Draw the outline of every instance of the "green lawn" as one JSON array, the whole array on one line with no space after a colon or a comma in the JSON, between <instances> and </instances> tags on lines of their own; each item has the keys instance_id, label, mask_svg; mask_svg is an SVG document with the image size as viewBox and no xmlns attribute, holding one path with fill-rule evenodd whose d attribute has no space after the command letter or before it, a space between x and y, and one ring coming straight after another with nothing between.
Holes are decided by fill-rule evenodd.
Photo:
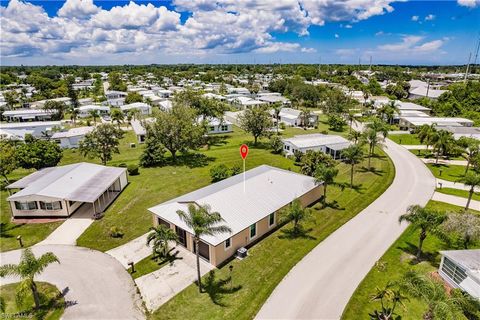
<instances>
[{"instance_id":1,"label":"green lawn","mask_svg":"<svg viewBox=\"0 0 480 320\"><path fill-rule=\"evenodd\" d=\"M423 248L425 259L416 265L411 263L417 247L419 232L409 227L406 230L388 250L370 271L358 287L352 296L342 316L343 320L356 319L369 319L368 314L380 306L379 302L370 302L370 296L374 293L377 286L383 288L388 281L394 281L399 279L406 272L413 269L419 272L426 273L436 271L440 262L440 256L438 251L458 248L451 248L446 244L434 236L428 235L424 243ZM422 319L422 315L426 307L424 303L412 298L406 304L406 309L398 308L398 313L402 315L402 319ZM426 205L433 209L447 211L462 212L463 208L435 201L431 201ZM480 212L471 210L471 212L476 212L480 214Z\"/></svg>"},{"instance_id":2,"label":"green lawn","mask_svg":"<svg viewBox=\"0 0 480 320\"><path fill-rule=\"evenodd\" d=\"M432 172L435 177L446 180L456 182L460 180L460 179L464 177L465 170L465 166L456 165L434 164L427 164L427 166Z\"/></svg>"},{"instance_id":3,"label":"green lawn","mask_svg":"<svg viewBox=\"0 0 480 320\"><path fill-rule=\"evenodd\" d=\"M53 285L43 282L36 282L40 293L41 306L39 310L33 310L34 304L32 295L27 296L21 305L17 305L15 297L16 287L19 285L16 283L0 286L0 297L5 301L5 312L0 315L0 319L19 319L23 318L28 319L33 318L37 319L52 320L60 319L64 311L65 305L64 299L58 289Z\"/></svg>"},{"instance_id":4,"label":"green lawn","mask_svg":"<svg viewBox=\"0 0 480 320\"><path fill-rule=\"evenodd\" d=\"M467 198L469 197L469 193L468 191L451 188L437 188L436 191L437 192L445 194L452 195L460 197ZM475 200L480 201L480 193L476 192L475 191L471 199Z\"/></svg>"},{"instance_id":5,"label":"green lawn","mask_svg":"<svg viewBox=\"0 0 480 320\"><path fill-rule=\"evenodd\" d=\"M422 145L422 144L419 140L417 135L415 134L393 134L388 136L388 138L397 143L403 145Z\"/></svg>"},{"instance_id":6,"label":"green lawn","mask_svg":"<svg viewBox=\"0 0 480 320\"><path fill-rule=\"evenodd\" d=\"M152 314L151 319L249 319L253 318L273 290L293 266L320 242L367 206L375 199L382 194L392 181L394 176L394 166L386 156L373 158L372 164L379 170L376 174L359 168L355 177L355 182L361 187L354 189L347 188L343 189L339 186L329 187L329 193L327 197L331 203L327 208L322 209L319 203L314 206L313 221L305 224L305 229L309 231L303 237L291 238L288 233L292 224L288 224L271 234L249 249L249 257L241 261L234 259L219 269L212 275L205 275L203 281L206 285L206 293L199 294L197 287L193 284L177 295ZM339 165L340 174L337 182L344 183L348 181L348 167L344 165ZM226 282L230 274L229 266L233 266L232 284Z\"/></svg>"},{"instance_id":7,"label":"green lawn","mask_svg":"<svg viewBox=\"0 0 480 320\"><path fill-rule=\"evenodd\" d=\"M144 275L148 274L157 270L164 266L175 259L173 257L170 259L153 259L151 254L149 256L136 263L134 267L135 267L135 273L131 274L134 279L138 278ZM128 269L127 269L130 274L131 270L129 267Z\"/></svg>"}]
</instances>

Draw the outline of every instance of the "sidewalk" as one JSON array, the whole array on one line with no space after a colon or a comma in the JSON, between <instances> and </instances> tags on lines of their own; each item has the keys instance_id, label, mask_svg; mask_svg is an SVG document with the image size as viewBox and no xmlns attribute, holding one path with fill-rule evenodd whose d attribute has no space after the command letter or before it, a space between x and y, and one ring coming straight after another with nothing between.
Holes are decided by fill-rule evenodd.
<instances>
[{"instance_id":1,"label":"sidewalk","mask_svg":"<svg viewBox=\"0 0 480 320\"><path fill-rule=\"evenodd\" d=\"M439 159L438 162L438 164L452 165L467 166L467 161L465 160L449 160ZM436 163L436 159L428 158L430 159L425 158L421 158L421 160L425 163Z\"/></svg>"},{"instance_id":2,"label":"sidewalk","mask_svg":"<svg viewBox=\"0 0 480 320\"><path fill-rule=\"evenodd\" d=\"M444 194L437 192L435 192L432 198L432 200L443 202L458 206L465 207L468 199L466 198L450 195ZM480 211L480 201L472 200L471 200L469 208L475 210Z\"/></svg>"},{"instance_id":3,"label":"sidewalk","mask_svg":"<svg viewBox=\"0 0 480 320\"><path fill-rule=\"evenodd\" d=\"M426 150L427 148L427 146L425 145L400 145L403 147L409 150ZM431 149L433 148L430 146L428 146L429 151Z\"/></svg>"},{"instance_id":4,"label":"sidewalk","mask_svg":"<svg viewBox=\"0 0 480 320\"><path fill-rule=\"evenodd\" d=\"M132 262L136 263L143 259L147 257L152 253L152 249L146 245L147 233L125 244L105 252L116 259L126 268L128 267L128 263Z\"/></svg>"},{"instance_id":5,"label":"sidewalk","mask_svg":"<svg viewBox=\"0 0 480 320\"><path fill-rule=\"evenodd\" d=\"M454 182L437 178L437 188L440 188L440 183L442 188L451 188L461 190L469 191L470 189L470 187L465 185L465 184L458 182ZM480 192L480 187L477 187L473 190L476 192Z\"/></svg>"}]
</instances>

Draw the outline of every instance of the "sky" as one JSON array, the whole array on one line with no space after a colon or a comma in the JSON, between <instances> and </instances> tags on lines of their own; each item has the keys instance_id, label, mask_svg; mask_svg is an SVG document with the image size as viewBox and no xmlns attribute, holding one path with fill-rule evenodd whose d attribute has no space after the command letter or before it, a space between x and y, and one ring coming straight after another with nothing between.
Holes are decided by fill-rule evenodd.
<instances>
[{"instance_id":1,"label":"sky","mask_svg":"<svg viewBox=\"0 0 480 320\"><path fill-rule=\"evenodd\" d=\"M480 0L423 1L365 0L216 0L106 1L80 0L55 1L0 0L0 65L93 65L203 63L221 64L234 63L319 63L368 64L371 58L372 64L435 65L467 64L470 52L473 59L480 36Z\"/></svg>"}]
</instances>

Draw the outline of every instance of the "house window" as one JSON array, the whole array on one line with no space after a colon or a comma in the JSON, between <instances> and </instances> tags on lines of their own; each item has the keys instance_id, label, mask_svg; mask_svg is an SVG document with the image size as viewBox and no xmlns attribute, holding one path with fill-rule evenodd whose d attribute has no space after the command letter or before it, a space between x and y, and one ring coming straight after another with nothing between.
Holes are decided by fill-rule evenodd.
<instances>
[{"instance_id":1,"label":"house window","mask_svg":"<svg viewBox=\"0 0 480 320\"><path fill-rule=\"evenodd\" d=\"M287 150L290 150L290 146L285 146L286 151Z\"/></svg>"},{"instance_id":2,"label":"house window","mask_svg":"<svg viewBox=\"0 0 480 320\"><path fill-rule=\"evenodd\" d=\"M467 276L464 270L458 266L452 261L446 257L444 257L444 259L442 267L442 271L451 279L457 284L459 284L464 280L465 280Z\"/></svg>"},{"instance_id":3,"label":"house window","mask_svg":"<svg viewBox=\"0 0 480 320\"><path fill-rule=\"evenodd\" d=\"M251 239L255 237L256 235L256 224L252 224L250 227L250 237Z\"/></svg>"},{"instance_id":4,"label":"house window","mask_svg":"<svg viewBox=\"0 0 480 320\"><path fill-rule=\"evenodd\" d=\"M221 131L228 131L228 126L226 125L222 125L221 127Z\"/></svg>"},{"instance_id":5,"label":"house window","mask_svg":"<svg viewBox=\"0 0 480 320\"><path fill-rule=\"evenodd\" d=\"M209 129L209 131L215 131L215 127L214 126L210 126Z\"/></svg>"},{"instance_id":6,"label":"house window","mask_svg":"<svg viewBox=\"0 0 480 320\"><path fill-rule=\"evenodd\" d=\"M36 201L27 201L23 202L15 201L15 208L18 210L34 210L38 209L38 207Z\"/></svg>"},{"instance_id":7,"label":"house window","mask_svg":"<svg viewBox=\"0 0 480 320\"><path fill-rule=\"evenodd\" d=\"M60 210L62 209L62 205L60 201L48 202L46 202L40 201L40 208L44 210Z\"/></svg>"},{"instance_id":8,"label":"house window","mask_svg":"<svg viewBox=\"0 0 480 320\"><path fill-rule=\"evenodd\" d=\"M231 238L229 238L225 240L225 249L227 249L231 247Z\"/></svg>"},{"instance_id":9,"label":"house window","mask_svg":"<svg viewBox=\"0 0 480 320\"><path fill-rule=\"evenodd\" d=\"M271 213L269 216L269 225L270 227L274 225L275 223L275 213Z\"/></svg>"}]
</instances>

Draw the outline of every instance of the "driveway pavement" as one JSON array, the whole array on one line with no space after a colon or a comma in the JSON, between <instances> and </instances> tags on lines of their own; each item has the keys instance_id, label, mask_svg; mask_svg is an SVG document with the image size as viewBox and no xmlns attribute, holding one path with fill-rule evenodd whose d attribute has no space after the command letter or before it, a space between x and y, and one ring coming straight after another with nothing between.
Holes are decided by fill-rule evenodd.
<instances>
[{"instance_id":1,"label":"driveway pavement","mask_svg":"<svg viewBox=\"0 0 480 320\"><path fill-rule=\"evenodd\" d=\"M465 207L468 199L467 198L451 195L435 192L432 198L432 200L443 202L462 207ZM469 207L471 209L475 210L480 211L480 201L472 200L471 201Z\"/></svg>"},{"instance_id":2,"label":"driveway pavement","mask_svg":"<svg viewBox=\"0 0 480 320\"><path fill-rule=\"evenodd\" d=\"M439 159L438 162L438 164L455 165L463 166L467 166L467 161L465 160L449 160ZM422 158L420 159L425 163L436 163L436 159L432 159Z\"/></svg>"},{"instance_id":3,"label":"driveway pavement","mask_svg":"<svg viewBox=\"0 0 480 320\"><path fill-rule=\"evenodd\" d=\"M437 177L437 186L439 189L441 185L442 188L451 188L456 189L469 191L471 187L459 182L454 182L441 179L438 179ZM473 190L475 190L475 192L480 192L480 187L477 187Z\"/></svg>"},{"instance_id":4,"label":"driveway pavement","mask_svg":"<svg viewBox=\"0 0 480 320\"><path fill-rule=\"evenodd\" d=\"M119 261L123 266L127 268L130 261L136 263L150 255L152 252L152 248L147 246L146 245L147 234L145 234L125 244L105 252L110 255Z\"/></svg>"},{"instance_id":5,"label":"driveway pavement","mask_svg":"<svg viewBox=\"0 0 480 320\"><path fill-rule=\"evenodd\" d=\"M59 290L65 292L65 300L68 304L62 319L141 319L145 318L141 305L141 299L136 290L133 280L118 261L106 254L88 249L73 246L57 245L36 246L32 247L33 252L38 256L49 251L54 253L60 259L60 264L53 264L46 268L42 274L35 279L39 281L45 281L56 285ZM20 258L21 250L17 250L0 253L0 264L18 263ZM0 285L17 282L17 278L0 278Z\"/></svg>"},{"instance_id":6,"label":"driveway pavement","mask_svg":"<svg viewBox=\"0 0 480 320\"><path fill-rule=\"evenodd\" d=\"M427 148L427 146L425 145L400 145L403 147L409 150L426 150ZM432 148L430 145L428 149L432 149Z\"/></svg>"},{"instance_id":7,"label":"driveway pavement","mask_svg":"<svg viewBox=\"0 0 480 320\"><path fill-rule=\"evenodd\" d=\"M178 251L177 255L178 259L154 272L138 278L135 281L140 291L146 306L149 311L153 311L165 303L178 293L193 283L197 279L196 268L196 257L195 255L179 245L178 244L172 252ZM216 267L200 259L200 268L202 276Z\"/></svg>"},{"instance_id":8,"label":"driveway pavement","mask_svg":"<svg viewBox=\"0 0 480 320\"><path fill-rule=\"evenodd\" d=\"M435 179L429 169L413 153L387 139L385 150L395 164L396 176L391 186L368 207L324 240L306 256L290 271L273 292L257 315L256 319L339 319L346 305L356 288L376 262L405 229L407 225L398 223L398 217L405 212L408 206L416 204L425 205L431 197L435 188Z\"/></svg>"}]
</instances>

